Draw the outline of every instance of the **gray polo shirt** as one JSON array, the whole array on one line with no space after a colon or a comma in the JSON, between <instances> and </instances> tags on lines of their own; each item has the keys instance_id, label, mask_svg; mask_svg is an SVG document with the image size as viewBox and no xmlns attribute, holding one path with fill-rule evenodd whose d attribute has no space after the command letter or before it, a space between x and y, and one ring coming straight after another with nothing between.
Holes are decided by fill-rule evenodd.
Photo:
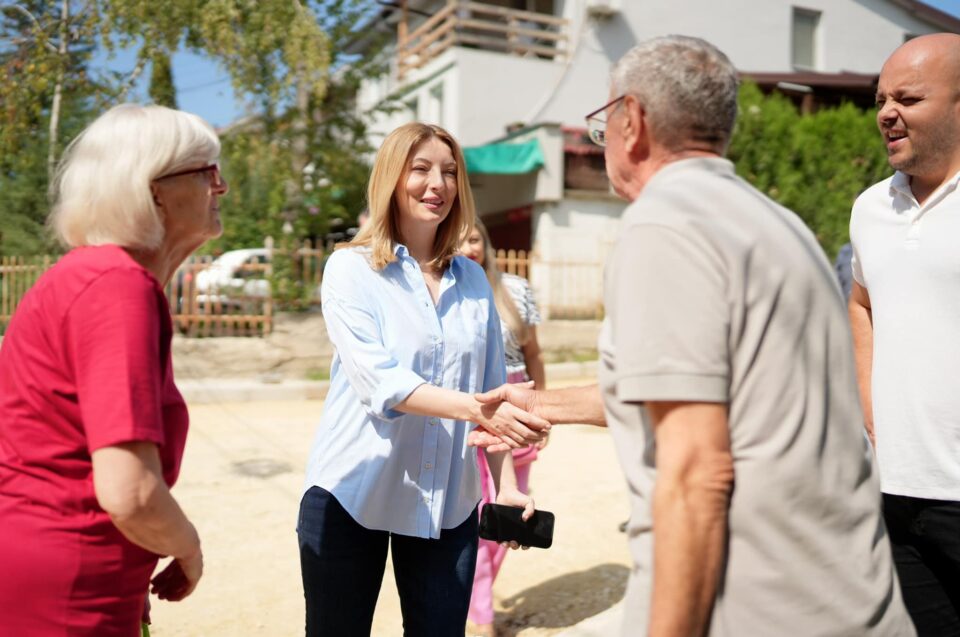
<instances>
[{"instance_id":1,"label":"gray polo shirt","mask_svg":"<svg viewBox=\"0 0 960 637\"><path fill-rule=\"evenodd\" d=\"M653 430L641 402L648 400L727 402L735 482L730 505L727 554L709 634L727 637L793 635L903 636L915 634L902 602L880 509L880 491L871 455L863 436L850 333L843 302L833 271L813 236L797 216L767 198L735 175L731 162L717 157L673 162L656 174L625 213L619 242L607 266L605 288L607 317L600 338L602 388L608 420L631 491L632 511L629 533L635 566L627 592L624 635L646 634L652 577L652 500L655 477Z\"/></svg>"}]
</instances>

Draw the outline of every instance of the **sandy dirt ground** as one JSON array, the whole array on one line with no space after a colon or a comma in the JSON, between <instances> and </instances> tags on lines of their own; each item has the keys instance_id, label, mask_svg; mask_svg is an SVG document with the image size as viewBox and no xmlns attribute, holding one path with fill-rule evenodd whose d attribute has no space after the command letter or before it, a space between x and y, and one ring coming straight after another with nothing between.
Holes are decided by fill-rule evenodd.
<instances>
[{"instance_id":1,"label":"sandy dirt ground","mask_svg":"<svg viewBox=\"0 0 960 637\"><path fill-rule=\"evenodd\" d=\"M204 545L205 575L194 595L179 603L153 602L153 637L193 636L291 636L303 634L303 605L295 527L307 453L322 409L321 401L217 403L191 407L192 424L181 476L173 493L199 529ZM572 425L555 429L550 444L533 467L531 483L538 506L558 515L553 548L510 553L495 585L496 622L501 637L553 635L610 607L623 597L630 560L624 535L616 527L628 516L626 489L607 430ZM403 635L399 605L389 561L374 620L373 635L388 637Z\"/></svg>"}]
</instances>

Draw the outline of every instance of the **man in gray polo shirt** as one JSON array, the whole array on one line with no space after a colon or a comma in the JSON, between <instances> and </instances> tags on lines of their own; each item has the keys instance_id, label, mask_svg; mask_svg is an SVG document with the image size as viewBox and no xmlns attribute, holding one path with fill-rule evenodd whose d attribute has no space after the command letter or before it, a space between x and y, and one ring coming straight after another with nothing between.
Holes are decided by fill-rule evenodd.
<instances>
[{"instance_id":1,"label":"man in gray polo shirt","mask_svg":"<svg viewBox=\"0 0 960 637\"><path fill-rule=\"evenodd\" d=\"M616 192L632 202L624 214L619 242L607 265L605 287L606 318L600 338L601 368L600 386L539 392L507 385L483 397L485 401L506 398L555 422L609 424L631 492L630 542L635 562L625 604L624 634L743 636L802 635L899 636L915 634L900 597L881 513L878 481L862 431L850 334L841 297L830 263L801 220L737 177L724 155L736 116L737 73L725 55L703 40L672 36L644 42L627 53L613 69L609 103L587 117L594 140L606 146L606 168Z\"/></svg>"}]
</instances>

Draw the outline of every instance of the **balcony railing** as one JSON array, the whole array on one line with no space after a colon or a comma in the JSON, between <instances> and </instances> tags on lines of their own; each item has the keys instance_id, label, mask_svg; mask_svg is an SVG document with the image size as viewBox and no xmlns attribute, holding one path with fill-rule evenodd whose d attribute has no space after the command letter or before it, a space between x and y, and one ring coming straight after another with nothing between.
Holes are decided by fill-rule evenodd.
<instances>
[{"instance_id":1,"label":"balcony railing","mask_svg":"<svg viewBox=\"0 0 960 637\"><path fill-rule=\"evenodd\" d=\"M567 30L568 20L547 14L512 9L463 0L450 0L443 8L415 29L407 33L407 23L405 18L401 21L398 31L397 57L398 75L402 79L407 72L422 67L452 46L465 46L520 56L531 56L549 60L562 59L567 54L568 38Z\"/></svg>"}]
</instances>

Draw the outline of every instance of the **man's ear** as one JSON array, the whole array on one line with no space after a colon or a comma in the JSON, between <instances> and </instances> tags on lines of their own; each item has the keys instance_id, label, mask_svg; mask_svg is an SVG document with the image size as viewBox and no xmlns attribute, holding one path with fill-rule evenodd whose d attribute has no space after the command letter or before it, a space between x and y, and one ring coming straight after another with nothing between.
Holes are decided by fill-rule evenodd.
<instances>
[{"instance_id":1,"label":"man's ear","mask_svg":"<svg viewBox=\"0 0 960 637\"><path fill-rule=\"evenodd\" d=\"M649 145L649 129L645 112L641 104L631 95L626 95L623 107L625 116L621 118L622 126L622 137L625 149L630 155L645 154Z\"/></svg>"}]
</instances>

